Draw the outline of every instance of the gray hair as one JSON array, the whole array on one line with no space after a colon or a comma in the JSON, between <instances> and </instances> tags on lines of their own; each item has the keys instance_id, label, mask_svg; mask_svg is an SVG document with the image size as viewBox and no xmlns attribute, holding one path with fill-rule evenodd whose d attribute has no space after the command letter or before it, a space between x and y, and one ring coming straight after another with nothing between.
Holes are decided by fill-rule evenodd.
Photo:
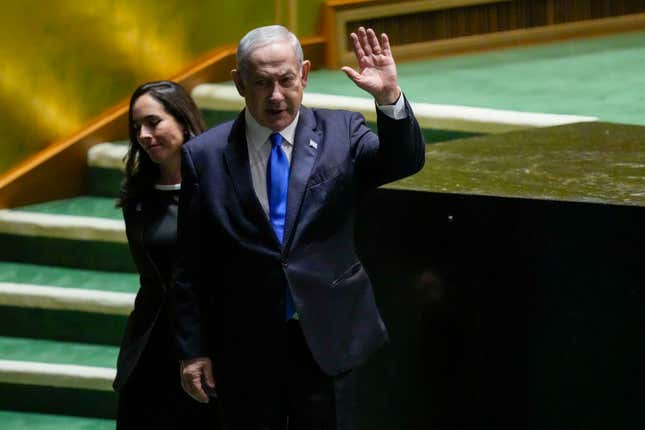
<instances>
[{"instance_id":1,"label":"gray hair","mask_svg":"<svg viewBox=\"0 0 645 430\"><path fill-rule=\"evenodd\" d=\"M256 28L248 32L240 41L237 48L236 57L238 70L243 77L247 76L249 66L248 59L251 53L256 49L273 43L288 42L292 45L296 58L299 71L301 69L304 58L302 47L297 37L285 27L280 25L271 25Z\"/></svg>"}]
</instances>

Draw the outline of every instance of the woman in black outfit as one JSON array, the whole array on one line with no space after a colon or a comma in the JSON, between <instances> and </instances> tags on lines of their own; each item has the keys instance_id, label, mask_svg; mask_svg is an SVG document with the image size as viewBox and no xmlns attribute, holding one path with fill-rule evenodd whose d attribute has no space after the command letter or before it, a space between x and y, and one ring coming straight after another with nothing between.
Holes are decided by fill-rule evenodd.
<instances>
[{"instance_id":1,"label":"woman in black outfit","mask_svg":"<svg viewBox=\"0 0 645 430\"><path fill-rule=\"evenodd\" d=\"M210 428L217 427L214 401L203 405L192 399L181 389L178 360L175 356L172 315L169 300L169 292L173 287L173 272L176 244L177 206L181 181L181 145L204 130L203 119L193 100L179 84L168 81L146 83L135 90L130 100L129 121L130 144L126 159L125 179L117 206L123 209L129 246L134 261L140 275L140 286L133 311L129 317L120 350L114 387L118 394L117 429L134 429L149 428L170 429L189 428L194 425Z\"/></svg>"}]
</instances>

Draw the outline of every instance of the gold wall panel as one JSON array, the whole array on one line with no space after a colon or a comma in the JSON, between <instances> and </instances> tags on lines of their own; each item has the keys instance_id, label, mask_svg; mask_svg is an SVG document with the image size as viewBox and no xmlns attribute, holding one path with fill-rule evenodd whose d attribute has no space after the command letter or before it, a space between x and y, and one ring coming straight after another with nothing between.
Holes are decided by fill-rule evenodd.
<instances>
[{"instance_id":1,"label":"gold wall panel","mask_svg":"<svg viewBox=\"0 0 645 430\"><path fill-rule=\"evenodd\" d=\"M50 143L79 130L87 122L114 104L126 98L137 85L146 81L167 78L179 72L200 56L217 46L236 43L245 32L254 27L279 22L293 25L300 36L318 34L318 15L322 0L299 1L296 10L294 1L276 0L272 3L253 0L219 1L211 0L95 0L91 2L78 0L10 0L3 2L0 17L0 172ZM282 10L281 16L276 17L276 10Z\"/></svg>"}]
</instances>

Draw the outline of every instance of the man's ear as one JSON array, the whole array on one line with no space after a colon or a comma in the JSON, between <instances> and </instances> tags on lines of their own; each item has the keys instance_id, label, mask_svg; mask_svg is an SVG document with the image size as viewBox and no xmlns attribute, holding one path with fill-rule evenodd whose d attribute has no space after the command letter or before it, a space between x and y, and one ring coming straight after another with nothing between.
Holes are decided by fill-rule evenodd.
<instances>
[{"instance_id":1,"label":"man's ear","mask_svg":"<svg viewBox=\"0 0 645 430\"><path fill-rule=\"evenodd\" d=\"M236 87L238 92L241 97L245 97L245 89L242 78L240 73L238 69L234 69L232 70L231 71L231 75Z\"/></svg>"},{"instance_id":2,"label":"man's ear","mask_svg":"<svg viewBox=\"0 0 645 430\"><path fill-rule=\"evenodd\" d=\"M308 60L304 60L302 64L301 73L301 81L303 88L306 87L308 79L309 72L311 68L311 62Z\"/></svg>"}]
</instances>

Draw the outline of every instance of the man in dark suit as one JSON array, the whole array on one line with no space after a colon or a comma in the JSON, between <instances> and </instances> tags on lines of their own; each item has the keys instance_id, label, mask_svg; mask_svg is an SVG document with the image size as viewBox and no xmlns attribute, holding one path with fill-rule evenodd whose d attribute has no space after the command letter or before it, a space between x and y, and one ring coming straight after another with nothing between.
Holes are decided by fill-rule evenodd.
<instances>
[{"instance_id":1,"label":"man in dark suit","mask_svg":"<svg viewBox=\"0 0 645 430\"><path fill-rule=\"evenodd\" d=\"M281 26L268 26L250 31L238 44L237 67L231 74L247 108L234 120L211 129L182 147L182 187L179 212L179 264L175 294L178 344L182 360L183 389L203 403L218 392L227 429L351 429L352 423L354 369L387 340L387 333L376 306L370 281L355 252L354 235L356 205L364 194L378 186L417 172L424 165L425 151L422 135L411 109L398 87L395 63L385 33L379 39L371 29L360 28L351 36L360 71L342 67L351 80L374 97L378 116L378 135L369 130L362 115L345 111L305 108L301 103L310 70L297 38Z\"/></svg>"}]
</instances>

